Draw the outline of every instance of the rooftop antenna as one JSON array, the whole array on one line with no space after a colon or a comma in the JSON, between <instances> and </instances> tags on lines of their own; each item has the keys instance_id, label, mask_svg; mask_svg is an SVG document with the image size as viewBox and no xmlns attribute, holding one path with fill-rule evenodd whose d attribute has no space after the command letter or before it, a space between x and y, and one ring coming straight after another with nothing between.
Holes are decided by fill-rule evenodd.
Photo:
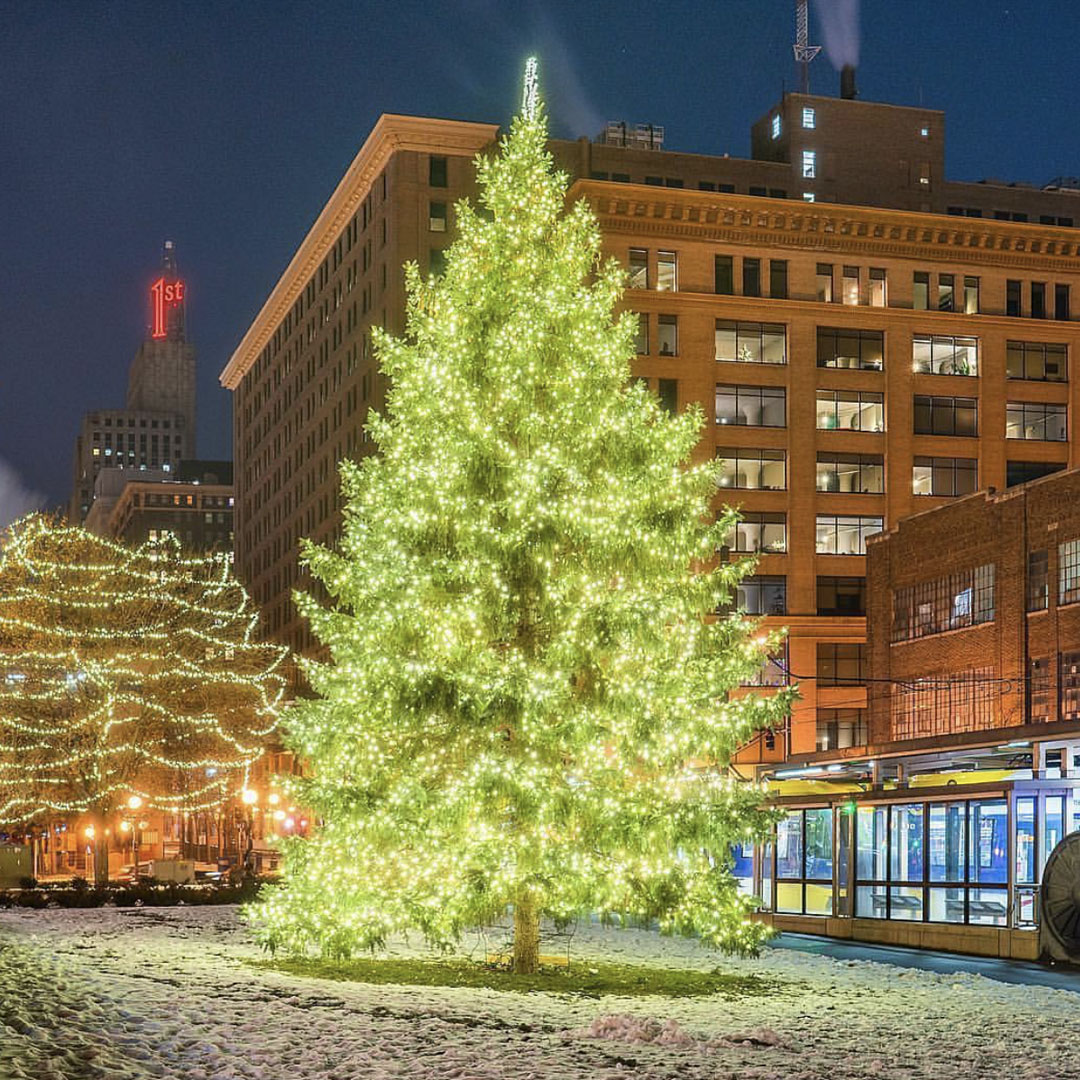
<instances>
[{"instance_id":1,"label":"rooftop antenna","mask_svg":"<svg viewBox=\"0 0 1080 1080\"><path fill-rule=\"evenodd\" d=\"M801 93L806 94L810 93L809 70L809 64L821 50L821 46L808 45L808 0L796 0L795 8L796 20L796 39L793 49L795 59L801 68Z\"/></svg>"}]
</instances>

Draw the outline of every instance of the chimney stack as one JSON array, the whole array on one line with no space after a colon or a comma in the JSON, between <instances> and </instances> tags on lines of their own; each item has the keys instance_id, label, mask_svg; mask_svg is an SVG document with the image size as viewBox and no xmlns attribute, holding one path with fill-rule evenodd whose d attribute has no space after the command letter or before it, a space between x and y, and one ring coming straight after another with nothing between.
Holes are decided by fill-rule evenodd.
<instances>
[{"instance_id":1,"label":"chimney stack","mask_svg":"<svg viewBox=\"0 0 1080 1080\"><path fill-rule=\"evenodd\" d=\"M841 71L840 94L842 99L852 100L857 97L856 80L856 69L854 65L850 64L845 64Z\"/></svg>"}]
</instances>

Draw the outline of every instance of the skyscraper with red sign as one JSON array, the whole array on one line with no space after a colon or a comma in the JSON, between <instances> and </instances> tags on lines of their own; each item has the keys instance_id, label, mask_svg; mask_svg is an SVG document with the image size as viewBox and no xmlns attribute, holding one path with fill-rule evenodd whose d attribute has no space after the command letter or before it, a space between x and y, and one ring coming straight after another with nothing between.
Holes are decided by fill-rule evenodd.
<instances>
[{"instance_id":1,"label":"skyscraper with red sign","mask_svg":"<svg viewBox=\"0 0 1080 1080\"><path fill-rule=\"evenodd\" d=\"M95 498L95 482L103 469L175 471L181 459L195 458L196 435L196 352L186 333L186 283L179 273L174 242L165 240L161 268L147 289L149 328L130 365L126 406L118 409L99 409L85 414L75 445L73 491L68 513L72 521L84 521Z\"/></svg>"}]
</instances>

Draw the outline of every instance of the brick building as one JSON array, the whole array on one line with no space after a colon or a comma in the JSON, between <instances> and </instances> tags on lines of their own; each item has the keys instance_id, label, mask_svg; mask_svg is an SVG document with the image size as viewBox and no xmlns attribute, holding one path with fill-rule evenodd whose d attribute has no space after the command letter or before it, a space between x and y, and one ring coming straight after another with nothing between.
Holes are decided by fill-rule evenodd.
<instances>
[{"instance_id":1,"label":"brick building","mask_svg":"<svg viewBox=\"0 0 1080 1080\"><path fill-rule=\"evenodd\" d=\"M144 479L137 473L127 480L108 515L105 534L129 544L136 544L155 539L167 532L174 534L186 551L229 553L233 550L234 493L231 462L199 461L181 461L175 473L159 479Z\"/></svg>"}]
</instances>

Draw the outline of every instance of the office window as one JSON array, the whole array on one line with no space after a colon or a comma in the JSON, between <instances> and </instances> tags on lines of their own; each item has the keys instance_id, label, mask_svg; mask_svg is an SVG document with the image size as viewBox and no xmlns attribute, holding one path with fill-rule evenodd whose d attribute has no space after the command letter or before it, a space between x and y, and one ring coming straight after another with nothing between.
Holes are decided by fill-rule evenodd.
<instances>
[{"instance_id":1,"label":"office window","mask_svg":"<svg viewBox=\"0 0 1080 1080\"><path fill-rule=\"evenodd\" d=\"M836 328L818 327L817 332L818 367L831 368L848 368L868 370L881 370L883 366L884 344L882 330L849 330Z\"/></svg>"},{"instance_id":2,"label":"office window","mask_svg":"<svg viewBox=\"0 0 1080 1080\"><path fill-rule=\"evenodd\" d=\"M934 736L964 731L985 730L994 726L995 704L1001 693L992 668L974 668L941 676L914 680L892 686L890 714L892 739L904 739ZM972 843L984 849L1004 873L1006 839L1004 827L1005 803L1000 804L1001 816L997 830L972 830ZM962 845L959 854L954 846L944 848L944 838L934 840L930 852L933 881L950 872L946 867L952 865L951 873L963 880ZM931 889L931 912L937 903L945 910L932 918L936 921L963 921L964 898L949 896L957 890ZM959 813L953 826L962 837L963 821L963 804L947 803L930 806L931 812ZM971 894L972 902L985 893L985 889ZM980 921L972 910L971 922ZM913 845L908 851L917 854ZM946 897L934 898L944 892Z\"/></svg>"},{"instance_id":3,"label":"office window","mask_svg":"<svg viewBox=\"0 0 1080 1080\"><path fill-rule=\"evenodd\" d=\"M817 708L816 717L817 728L816 749L820 751L843 749L866 746L868 729L867 720L867 710L862 708L836 709Z\"/></svg>"},{"instance_id":4,"label":"office window","mask_svg":"<svg viewBox=\"0 0 1080 1080\"><path fill-rule=\"evenodd\" d=\"M973 398L962 398L916 395L914 399L914 433L921 434L960 436L977 436L977 400Z\"/></svg>"},{"instance_id":5,"label":"office window","mask_svg":"<svg viewBox=\"0 0 1080 1080\"><path fill-rule=\"evenodd\" d=\"M716 186L715 182L702 180L698 182L698 189L705 191L716 191Z\"/></svg>"},{"instance_id":6,"label":"office window","mask_svg":"<svg viewBox=\"0 0 1080 1080\"><path fill-rule=\"evenodd\" d=\"M775 113L771 119L771 136L774 140L780 138L782 127L782 119L780 113Z\"/></svg>"},{"instance_id":7,"label":"office window","mask_svg":"<svg viewBox=\"0 0 1080 1080\"><path fill-rule=\"evenodd\" d=\"M661 409L672 416L677 412L678 388L678 380L662 378L658 380L658 396Z\"/></svg>"},{"instance_id":8,"label":"office window","mask_svg":"<svg viewBox=\"0 0 1080 1080\"><path fill-rule=\"evenodd\" d=\"M870 432L880 432L884 430L884 416L883 395L878 392L830 390L816 390L817 428L823 430L846 430Z\"/></svg>"},{"instance_id":9,"label":"office window","mask_svg":"<svg viewBox=\"0 0 1080 1080\"><path fill-rule=\"evenodd\" d=\"M914 272L913 279L913 308L917 310L928 310L929 304L930 276L928 272Z\"/></svg>"},{"instance_id":10,"label":"office window","mask_svg":"<svg viewBox=\"0 0 1080 1080\"><path fill-rule=\"evenodd\" d=\"M949 497L970 494L977 489L977 464L975 459L915 456L913 466L913 494Z\"/></svg>"},{"instance_id":11,"label":"office window","mask_svg":"<svg viewBox=\"0 0 1080 1080\"><path fill-rule=\"evenodd\" d=\"M1058 565L1059 587L1058 604L1064 604L1072 603L1080 600L1080 540L1072 540L1058 545Z\"/></svg>"},{"instance_id":12,"label":"office window","mask_svg":"<svg viewBox=\"0 0 1080 1080\"><path fill-rule=\"evenodd\" d=\"M1006 316L1019 317L1022 315L1021 304L1021 281L1009 279L1006 283Z\"/></svg>"},{"instance_id":13,"label":"office window","mask_svg":"<svg viewBox=\"0 0 1080 1080\"><path fill-rule=\"evenodd\" d=\"M782 576L750 576L742 579L736 587L736 608L749 615L782 615L786 613L786 578Z\"/></svg>"},{"instance_id":14,"label":"office window","mask_svg":"<svg viewBox=\"0 0 1080 1080\"><path fill-rule=\"evenodd\" d=\"M748 686L784 686L790 683L787 643L785 639L777 652L768 656L762 666L751 676L742 680L741 685ZM770 745L770 741L773 737L773 732L767 730L765 734L766 745Z\"/></svg>"},{"instance_id":15,"label":"office window","mask_svg":"<svg viewBox=\"0 0 1080 1080\"><path fill-rule=\"evenodd\" d=\"M1006 412L1006 438L1017 439L1047 441L1065 441L1067 437L1066 430L1066 418L1067 406L1063 404L1024 402L1008 402Z\"/></svg>"},{"instance_id":16,"label":"office window","mask_svg":"<svg viewBox=\"0 0 1080 1080\"><path fill-rule=\"evenodd\" d=\"M440 187L444 188L448 186L447 177L447 158L444 156L435 156L433 155L429 157L429 186L434 187Z\"/></svg>"},{"instance_id":17,"label":"office window","mask_svg":"<svg viewBox=\"0 0 1080 1080\"><path fill-rule=\"evenodd\" d=\"M812 107L804 107L802 110L802 127L805 129L815 129L816 125L816 110Z\"/></svg>"},{"instance_id":18,"label":"office window","mask_svg":"<svg viewBox=\"0 0 1080 1080\"><path fill-rule=\"evenodd\" d=\"M938 311L955 311L955 280L953 274L938 274Z\"/></svg>"},{"instance_id":19,"label":"office window","mask_svg":"<svg viewBox=\"0 0 1080 1080\"><path fill-rule=\"evenodd\" d=\"M744 511L741 515L741 520L729 531L723 543L730 551L738 553L784 553L787 549L786 513L776 513Z\"/></svg>"},{"instance_id":20,"label":"office window","mask_svg":"<svg viewBox=\"0 0 1080 1080\"><path fill-rule=\"evenodd\" d=\"M947 375L976 376L978 372L977 349L977 339L969 337L915 334L913 338L913 368L916 373Z\"/></svg>"},{"instance_id":21,"label":"office window","mask_svg":"<svg viewBox=\"0 0 1080 1080\"><path fill-rule=\"evenodd\" d=\"M781 324L767 324L727 320L715 320L715 360L725 362L786 364L786 328Z\"/></svg>"},{"instance_id":22,"label":"office window","mask_svg":"<svg viewBox=\"0 0 1080 1080\"><path fill-rule=\"evenodd\" d=\"M842 271L842 303L846 305L855 306L859 304L860 295L859 282L859 267L844 265Z\"/></svg>"},{"instance_id":23,"label":"office window","mask_svg":"<svg viewBox=\"0 0 1080 1080\"><path fill-rule=\"evenodd\" d=\"M761 293L761 262L759 258L744 257L742 261L742 295L750 297L759 297Z\"/></svg>"},{"instance_id":24,"label":"office window","mask_svg":"<svg viewBox=\"0 0 1080 1080\"><path fill-rule=\"evenodd\" d=\"M1068 320L1071 318L1070 311L1070 286L1066 284L1057 283L1054 290L1055 296L1055 320Z\"/></svg>"},{"instance_id":25,"label":"office window","mask_svg":"<svg viewBox=\"0 0 1080 1080\"><path fill-rule=\"evenodd\" d=\"M771 259L769 264L770 280L770 287L769 292L771 298L784 299L788 298L788 260Z\"/></svg>"},{"instance_id":26,"label":"office window","mask_svg":"<svg viewBox=\"0 0 1080 1080\"><path fill-rule=\"evenodd\" d=\"M1066 346L1062 344L1055 344L1009 341L1007 345L1007 374L1009 378L1045 381L1065 381L1067 377Z\"/></svg>"},{"instance_id":27,"label":"office window","mask_svg":"<svg viewBox=\"0 0 1080 1080\"><path fill-rule=\"evenodd\" d=\"M680 178L665 177L664 186L671 188L684 188L684 180Z\"/></svg>"},{"instance_id":28,"label":"office window","mask_svg":"<svg viewBox=\"0 0 1080 1080\"><path fill-rule=\"evenodd\" d=\"M869 305L875 307L885 307L887 303L887 277L885 269L870 267L869 272Z\"/></svg>"},{"instance_id":29,"label":"office window","mask_svg":"<svg viewBox=\"0 0 1080 1080\"><path fill-rule=\"evenodd\" d=\"M1011 487L1026 483L1063 470L1067 467L1065 462L1038 462L1016 461L1009 460L1007 464L1006 477L1006 486Z\"/></svg>"},{"instance_id":30,"label":"office window","mask_svg":"<svg viewBox=\"0 0 1080 1080\"><path fill-rule=\"evenodd\" d=\"M720 295L734 295L734 289L733 257L729 255L715 255L714 263L715 292Z\"/></svg>"},{"instance_id":31,"label":"office window","mask_svg":"<svg viewBox=\"0 0 1080 1080\"><path fill-rule=\"evenodd\" d=\"M750 196L761 197L765 197L767 194L767 190L766 186L752 185L748 187L748 193Z\"/></svg>"},{"instance_id":32,"label":"office window","mask_svg":"<svg viewBox=\"0 0 1080 1080\"><path fill-rule=\"evenodd\" d=\"M817 581L817 615L859 616L866 614L866 577L846 577L818 576Z\"/></svg>"},{"instance_id":33,"label":"office window","mask_svg":"<svg viewBox=\"0 0 1080 1080\"><path fill-rule=\"evenodd\" d=\"M804 150L802 153L802 170L801 174L803 178L810 179L815 178L817 174L817 164L816 151L812 150Z\"/></svg>"},{"instance_id":34,"label":"office window","mask_svg":"<svg viewBox=\"0 0 1080 1080\"><path fill-rule=\"evenodd\" d=\"M993 621L995 617L995 569L993 563L983 565L893 590L892 642L907 641Z\"/></svg>"},{"instance_id":35,"label":"office window","mask_svg":"<svg viewBox=\"0 0 1080 1080\"><path fill-rule=\"evenodd\" d=\"M675 356L678 352L678 325L677 316L660 314L658 318L658 353L662 356Z\"/></svg>"},{"instance_id":36,"label":"office window","mask_svg":"<svg viewBox=\"0 0 1080 1080\"><path fill-rule=\"evenodd\" d=\"M1046 284L1043 282L1032 282L1030 285L1030 317L1041 319L1046 317Z\"/></svg>"},{"instance_id":37,"label":"office window","mask_svg":"<svg viewBox=\"0 0 1080 1080\"><path fill-rule=\"evenodd\" d=\"M787 199L787 193L786 189L773 188L769 188L768 193L770 198L783 199Z\"/></svg>"},{"instance_id":38,"label":"office window","mask_svg":"<svg viewBox=\"0 0 1080 1080\"><path fill-rule=\"evenodd\" d=\"M866 551L865 545L867 537L881 531L883 527L883 519L878 517L818 515L816 519L816 553L826 555L865 555Z\"/></svg>"},{"instance_id":39,"label":"office window","mask_svg":"<svg viewBox=\"0 0 1080 1080\"><path fill-rule=\"evenodd\" d=\"M447 204L444 202L433 202L429 203L429 231L434 232L445 232L447 227Z\"/></svg>"},{"instance_id":40,"label":"office window","mask_svg":"<svg viewBox=\"0 0 1080 1080\"><path fill-rule=\"evenodd\" d=\"M677 258L674 252L660 250L657 254L657 291L677 291Z\"/></svg>"},{"instance_id":41,"label":"office window","mask_svg":"<svg viewBox=\"0 0 1080 1080\"><path fill-rule=\"evenodd\" d=\"M802 197L803 201L812 203L816 201L816 195L811 192L803 192Z\"/></svg>"},{"instance_id":42,"label":"office window","mask_svg":"<svg viewBox=\"0 0 1080 1080\"><path fill-rule=\"evenodd\" d=\"M863 643L818 643L817 648L817 658L816 673L818 686L851 686L863 684L869 676L868 647Z\"/></svg>"},{"instance_id":43,"label":"office window","mask_svg":"<svg viewBox=\"0 0 1080 1080\"><path fill-rule=\"evenodd\" d=\"M429 273L434 276L439 276L444 273L446 264L446 255L444 250L439 248L429 248Z\"/></svg>"},{"instance_id":44,"label":"office window","mask_svg":"<svg viewBox=\"0 0 1080 1080\"><path fill-rule=\"evenodd\" d=\"M1027 564L1026 595L1027 611L1047 610L1048 606L1048 553L1047 549L1028 551Z\"/></svg>"},{"instance_id":45,"label":"office window","mask_svg":"<svg viewBox=\"0 0 1080 1080\"><path fill-rule=\"evenodd\" d=\"M1044 722L1050 719L1050 702L1051 690L1049 658L1031 658L1029 664L1027 695L1028 713L1027 722Z\"/></svg>"},{"instance_id":46,"label":"office window","mask_svg":"<svg viewBox=\"0 0 1080 1080\"><path fill-rule=\"evenodd\" d=\"M748 490L784 490L786 486L786 452L782 450L750 448L739 448L717 447L714 455L721 461L719 487Z\"/></svg>"},{"instance_id":47,"label":"office window","mask_svg":"<svg viewBox=\"0 0 1080 1080\"><path fill-rule=\"evenodd\" d=\"M644 313L638 313L638 327L635 342L635 347L637 355L647 355L649 352L648 314Z\"/></svg>"},{"instance_id":48,"label":"office window","mask_svg":"<svg viewBox=\"0 0 1080 1080\"><path fill-rule=\"evenodd\" d=\"M980 279L974 276L964 276L964 310L965 314L975 314L979 313L979 301Z\"/></svg>"},{"instance_id":49,"label":"office window","mask_svg":"<svg viewBox=\"0 0 1080 1080\"><path fill-rule=\"evenodd\" d=\"M1080 719L1080 652L1070 651L1059 654L1059 666L1060 704L1059 719L1063 721Z\"/></svg>"},{"instance_id":50,"label":"office window","mask_svg":"<svg viewBox=\"0 0 1080 1080\"><path fill-rule=\"evenodd\" d=\"M632 247L629 251L629 274L628 287L632 289L648 289L648 250Z\"/></svg>"},{"instance_id":51,"label":"office window","mask_svg":"<svg viewBox=\"0 0 1080 1080\"><path fill-rule=\"evenodd\" d=\"M786 391L784 387L724 385L717 383L715 393L715 412L717 425L738 425L781 428L786 426Z\"/></svg>"},{"instance_id":52,"label":"office window","mask_svg":"<svg viewBox=\"0 0 1080 1080\"><path fill-rule=\"evenodd\" d=\"M652 186L663 186L664 182L663 177L652 175L645 175L645 184Z\"/></svg>"},{"instance_id":53,"label":"office window","mask_svg":"<svg viewBox=\"0 0 1080 1080\"><path fill-rule=\"evenodd\" d=\"M816 488L821 492L881 494L884 490L884 474L882 455L819 453L817 457L816 474Z\"/></svg>"},{"instance_id":54,"label":"office window","mask_svg":"<svg viewBox=\"0 0 1080 1080\"><path fill-rule=\"evenodd\" d=\"M833 299L833 264L818 263L816 269L816 299L820 302L832 303Z\"/></svg>"}]
</instances>

